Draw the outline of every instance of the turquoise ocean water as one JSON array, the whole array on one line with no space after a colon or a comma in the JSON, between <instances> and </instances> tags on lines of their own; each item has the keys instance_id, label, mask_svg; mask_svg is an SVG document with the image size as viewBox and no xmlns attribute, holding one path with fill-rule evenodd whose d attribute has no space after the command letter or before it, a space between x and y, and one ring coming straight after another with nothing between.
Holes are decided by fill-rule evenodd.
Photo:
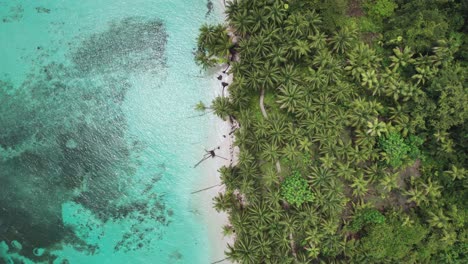
<instances>
[{"instance_id":1,"label":"turquoise ocean water","mask_svg":"<svg viewBox=\"0 0 468 264\"><path fill-rule=\"evenodd\" d=\"M203 172L192 168L203 153L203 146L207 144L212 121L211 117L193 118L192 106L200 100L210 102L212 95L213 76L202 73L194 63L192 55L199 26L206 22L220 22L221 8L217 0L211 13L205 0L0 0L0 263L119 263L210 263L213 253L208 245L208 232L191 200L194 183L203 180Z\"/></svg>"}]
</instances>

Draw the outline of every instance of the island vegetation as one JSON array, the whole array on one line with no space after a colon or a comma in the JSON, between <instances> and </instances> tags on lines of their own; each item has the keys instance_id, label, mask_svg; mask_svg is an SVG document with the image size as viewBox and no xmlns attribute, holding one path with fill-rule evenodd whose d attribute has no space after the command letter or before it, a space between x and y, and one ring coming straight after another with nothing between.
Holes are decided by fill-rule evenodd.
<instances>
[{"instance_id":1,"label":"island vegetation","mask_svg":"<svg viewBox=\"0 0 468 264\"><path fill-rule=\"evenodd\" d=\"M205 68L227 63L234 78L228 89L229 95L217 97L209 108L198 104L199 111L209 109L226 121L238 122L239 128L235 130L235 144L240 150L237 164L219 169L226 191L214 199L215 209L229 213L230 225L224 227L225 235L235 235L235 242L227 247L226 258L241 263L468 263L467 195L468 93L467 82L468 72L467 1L421 0L235 0L226 2L226 25L204 25L200 31L196 61Z\"/></svg>"}]
</instances>

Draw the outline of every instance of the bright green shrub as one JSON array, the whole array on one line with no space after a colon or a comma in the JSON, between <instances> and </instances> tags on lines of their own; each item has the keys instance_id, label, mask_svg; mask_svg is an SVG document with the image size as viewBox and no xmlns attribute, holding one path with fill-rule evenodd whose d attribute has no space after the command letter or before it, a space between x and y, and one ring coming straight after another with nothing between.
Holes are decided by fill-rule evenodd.
<instances>
[{"instance_id":1,"label":"bright green shrub","mask_svg":"<svg viewBox=\"0 0 468 264\"><path fill-rule=\"evenodd\" d=\"M286 178L283 182L281 186L281 197L289 203L294 205L298 207L302 205L305 202L312 201L314 197L311 191L307 182L298 172L294 172L294 174Z\"/></svg>"},{"instance_id":2,"label":"bright green shrub","mask_svg":"<svg viewBox=\"0 0 468 264\"><path fill-rule=\"evenodd\" d=\"M367 0L363 5L363 6L366 11L367 15L368 15L372 18L376 19L380 19L389 17L393 15L395 9L398 7L394 0L375 0L371 1Z\"/></svg>"},{"instance_id":3,"label":"bright green shrub","mask_svg":"<svg viewBox=\"0 0 468 264\"><path fill-rule=\"evenodd\" d=\"M380 146L384 152L387 163L393 167L397 168L403 165L403 162L411 148L406 144L404 140L399 133L391 132L387 136L380 138Z\"/></svg>"}]
</instances>

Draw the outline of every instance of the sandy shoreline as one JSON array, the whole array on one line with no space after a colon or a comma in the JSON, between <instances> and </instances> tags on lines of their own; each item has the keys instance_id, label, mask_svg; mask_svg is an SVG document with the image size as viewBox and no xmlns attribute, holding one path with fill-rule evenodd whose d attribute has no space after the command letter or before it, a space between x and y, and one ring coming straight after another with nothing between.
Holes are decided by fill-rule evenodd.
<instances>
[{"instance_id":1,"label":"sandy shoreline","mask_svg":"<svg viewBox=\"0 0 468 264\"><path fill-rule=\"evenodd\" d=\"M213 186L215 187L193 194L195 205L198 209L202 220L207 228L210 243L211 253L210 263L225 259L224 251L227 249L227 243L233 244L233 237L226 237L222 234L223 226L229 224L227 212L218 213L213 207L213 198L221 192L224 192L224 187L221 183L220 174L217 170L223 166L227 166L236 160L235 154L231 150L233 146L234 137L229 134L231 130L231 124L222 120L211 113L210 122L212 125L206 149L215 149L216 154L227 159L227 160L220 158L209 159L198 166L203 174L203 180L195 186L197 190ZM222 72L226 67L217 67L214 75L212 75L213 80L212 89L214 96L221 96L222 92L222 87L221 82L232 83L232 75L227 75ZM227 259L218 263L230 263ZM216 79L220 75L222 76L222 80ZM227 88L224 93L227 97Z\"/></svg>"},{"instance_id":2,"label":"sandy shoreline","mask_svg":"<svg viewBox=\"0 0 468 264\"><path fill-rule=\"evenodd\" d=\"M230 122L223 121L217 116L210 114L210 123L211 125L209 137L206 148L209 149L220 148L215 150L216 154L227 159L227 160L220 158L209 159L199 166L202 172L204 178L197 187L197 190L213 186L217 186L194 194L194 199L195 205L199 210L201 219L207 228L209 240L211 252L209 261L219 263L232 263L224 258L226 258L224 253L227 249L227 244L233 244L234 236L225 237L223 234L223 226L229 224L228 218L228 214L224 212L218 213L213 207L213 198L225 191L223 185L221 185L220 173L217 171L223 166L228 166L236 163L236 152L233 147L234 140L234 136L229 134L232 128ZM233 78L232 74L229 75L223 72L226 68L226 64L218 67L212 71L210 71L210 75L213 80L211 84L213 96L221 96L223 92L222 81L231 84ZM224 14L224 0L219 0L220 8ZM228 96L227 86L224 91L224 96ZM217 76L223 76L220 81ZM212 102L205 102L208 104Z\"/></svg>"}]
</instances>

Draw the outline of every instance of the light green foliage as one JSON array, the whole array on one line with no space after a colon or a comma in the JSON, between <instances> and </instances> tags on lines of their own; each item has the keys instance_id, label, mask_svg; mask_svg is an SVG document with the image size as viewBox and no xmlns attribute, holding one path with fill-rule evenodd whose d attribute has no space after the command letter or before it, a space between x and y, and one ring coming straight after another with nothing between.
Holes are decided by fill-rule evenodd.
<instances>
[{"instance_id":1,"label":"light green foliage","mask_svg":"<svg viewBox=\"0 0 468 264\"><path fill-rule=\"evenodd\" d=\"M365 13L375 19L380 19L389 17L393 15L394 11L397 7L397 5L394 0L368 0L363 3L363 6L367 12Z\"/></svg>"},{"instance_id":2,"label":"light green foliage","mask_svg":"<svg viewBox=\"0 0 468 264\"><path fill-rule=\"evenodd\" d=\"M410 160L414 160L420 157L420 151L419 147L422 145L423 141L422 139L416 136L409 136L406 140L402 138L400 134L396 132L389 132L385 137L381 137L379 141L380 142L380 146L384 152L384 158L388 164L395 168L401 167L406 161Z\"/></svg>"},{"instance_id":3,"label":"light green foliage","mask_svg":"<svg viewBox=\"0 0 468 264\"><path fill-rule=\"evenodd\" d=\"M374 209L364 209L356 213L351 223L350 227L349 227L351 231L356 232L362 229L363 227L374 224L380 224L384 223L386 218L383 214L378 211Z\"/></svg>"},{"instance_id":4,"label":"light green foliage","mask_svg":"<svg viewBox=\"0 0 468 264\"><path fill-rule=\"evenodd\" d=\"M298 207L302 205L303 203L313 201L314 196L308 185L307 181L301 176L299 172L294 172L293 174L285 179L281 186L281 194L282 198L286 200L289 203L294 205Z\"/></svg>"}]
</instances>

